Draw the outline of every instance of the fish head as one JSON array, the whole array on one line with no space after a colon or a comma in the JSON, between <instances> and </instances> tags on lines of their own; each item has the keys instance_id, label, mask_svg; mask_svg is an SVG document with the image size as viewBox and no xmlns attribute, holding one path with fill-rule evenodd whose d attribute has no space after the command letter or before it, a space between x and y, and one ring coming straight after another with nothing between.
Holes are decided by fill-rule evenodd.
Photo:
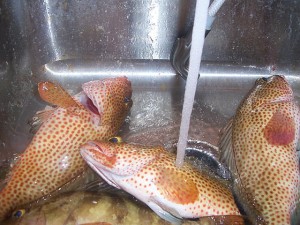
<instances>
[{"instance_id":1,"label":"fish head","mask_svg":"<svg viewBox=\"0 0 300 225\"><path fill-rule=\"evenodd\" d=\"M157 153L159 153L160 148L142 146L134 144L124 143L101 142L95 141L89 141L80 148L80 152L82 156L89 166L110 184L117 187L117 180L130 176L133 176L146 166L150 164L157 157Z\"/></svg>"},{"instance_id":2,"label":"fish head","mask_svg":"<svg viewBox=\"0 0 300 225\"><path fill-rule=\"evenodd\" d=\"M287 81L284 76L276 75L266 78L259 78L256 82L253 90L248 98L246 99L247 103L251 108L251 110L255 110L260 108L264 106L265 104L281 102L290 101L294 100L293 99L293 92Z\"/></svg>"},{"instance_id":3,"label":"fish head","mask_svg":"<svg viewBox=\"0 0 300 225\"><path fill-rule=\"evenodd\" d=\"M83 91L83 95L80 102L95 116L100 116L101 121L101 125L106 124L114 124L119 127L122 124L132 105L131 97L132 93L131 82L125 77L119 77L117 78L110 78L108 79L91 81L83 84L82 87Z\"/></svg>"}]
</instances>

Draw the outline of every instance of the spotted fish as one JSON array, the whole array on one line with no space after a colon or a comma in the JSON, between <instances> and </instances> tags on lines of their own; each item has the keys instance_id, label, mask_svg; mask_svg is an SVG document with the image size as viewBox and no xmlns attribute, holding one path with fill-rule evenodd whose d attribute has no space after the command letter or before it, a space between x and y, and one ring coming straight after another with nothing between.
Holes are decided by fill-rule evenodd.
<instances>
[{"instance_id":1,"label":"spotted fish","mask_svg":"<svg viewBox=\"0 0 300 225\"><path fill-rule=\"evenodd\" d=\"M146 204L161 217L173 223L180 223L180 218L193 218L228 215L228 220L222 224L243 224L243 220L235 203L233 196L228 187L215 178L204 172L199 171L187 163L181 168L175 167L175 155L167 151L162 146L144 146L135 144L103 142L91 141L81 147L81 154L88 164L105 180L111 185L115 187L123 190L131 194Z\"/></svg>"},{"instance_id":2,"label":"spotted fish","mask_svg":"<svg viewBox=\"0 0 300 225\"><path fill-rule=\"evenodd\" d=\"M222 160L225 161L233 173L235 180L234 186L238 197L253 224L275 224L286 225L290 224L291 216L295 208L296 202L299 196L298 192L300 187L299 164L296 151L296 145L299 137L300 114L299 109L295 103L292 90L288 83L284 77L276 75L271 77L258 79L254 88L240 105L232 121L227 127L220 144L220 148L222 152Z\"/></svg>"},{"instance_id":3,"label":"spotted fish","mask_svg":"<svg viewBox=\"0 0 300 225\"><path fill-rule=\"evenodd\" d=\"M8 177L6 186L0 192L0 221L6 217L15 209L21 205L31 202L51 193L78 176L84 172L86 168L86 164L80 155L79 148L82 144L91 139L103 140L117 133L132 105L131 96L131 84L126 77L108 79L92 81L82 85L83 91L72 97L61 87L50 82L45 82L39 83L38 88L41 98L48 102L57 106L38 113L37 116L42 123L33 138L31 142L13 168Z\"/></svg>"}]
</instances>

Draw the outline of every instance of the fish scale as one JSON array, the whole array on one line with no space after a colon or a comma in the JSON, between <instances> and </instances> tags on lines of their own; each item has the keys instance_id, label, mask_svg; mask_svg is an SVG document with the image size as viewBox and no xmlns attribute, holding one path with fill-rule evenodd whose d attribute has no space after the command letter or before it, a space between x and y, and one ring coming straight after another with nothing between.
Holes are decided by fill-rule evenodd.
<instances>
[{"instance_id":1,"label":"fish scale","mask_svg":"<svg viewBox=\"0 0 300 225\"><path fill-rule=\"evenodd\" d=\"M144 146L135 144L123 143L115 144L117 143L91 141L81 147L81 154L88 164L103 178L110 184L131 194L145 203L160 216L168 221L176 223L179 218L190 218L227 216L230 218L226 224L243 224L243 220L236 205L230 189L221 182L204 171L200 171L186 163L181 168L175 167L175 155L169 152L160 146Z\"/></svg>"},{"instance_id":2,"label":"fish scale","mask_svg":"<svg viewBox=\"0 0 300 225\"><path fill-rule=\"evenodd\" d=\"M258 80L255 87L249 95L239 107L232 123L232 140L227 145L223 145L222 142L228 142L225 137L221 142L221 148L224 160L226 161L233 172L236 179L235 188L238 192L238 196L253 224L290 224L291 215L299 198L300 179L299 174L299 163L296 151L296 147L299 136L300 115L299 109L293 100L293 92L289 85L283 76L273 76L267 79L262 79Z\"/></svg>"},{"instance_id":3,"label":"fish scale","mask_svg":"<svg viewBox=\"0 0 300 225\"><path fill-rule=\"evenodd\" d=\"M48 118L45 120L20 158L10 173L6 185L0 192L0 221L3 219L18 206L29 203L53 192L85 171L86 165L79 152L79 147L87 141L94 139L106 139L116 134L123 122L131 106L123 100L131 97L131 86L129 81L124 77L109 79L101 81L95 81L89 82L83 85L83 89L89 89L87 95L96 105L102 103L99 118L100 124L95 124L92 119L97 116L78 102L76 104L70 103L70 97L64 98L61 94L66 92L52 84L45 84L40 91L42 98L52 103L58 103L60 107L55 108ZM62 99L67 99L66 105L62 105L65 103ZM47 90L51 90L49 96ZM74 108L77 104L80 106ZM80 99L77 95L75 98Z\"/></svg>"}]
</instances>

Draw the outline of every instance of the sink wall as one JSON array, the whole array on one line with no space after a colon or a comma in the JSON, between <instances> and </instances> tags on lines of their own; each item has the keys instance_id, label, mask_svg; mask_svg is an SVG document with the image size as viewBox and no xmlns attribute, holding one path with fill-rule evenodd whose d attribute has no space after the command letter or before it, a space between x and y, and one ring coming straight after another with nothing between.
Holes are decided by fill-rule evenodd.
<instances>
[{"instance_id":1,"label":"sink wall","mask_svg":"<svg viewBox=\"0 0 300 225\"><path fill-rule=\"evenodd\" d=\"M184 37L191 28L195 4L194 0L147 0L141 1L129 0L125 1L91 0L84 1L78 0L38 0L34 1L18 0L4 1L0 2L0 49L0 119L0 159L10 158L14 153L22 152L32 137L27 122L37 110L42 109L45 105L36 94L37 82L45 79L55 81L73 92L80 90L80 84L88 80L120 75L126 75L132 80L134 92L142 95L151 92L160 97L164 104L152 103L158 114L169 111L170 118L161 124L179 123L185 81L178 75L171 65L170 58L176 38ZM275 74L283 74L287 76L293 87L297 96L299 96L299 88L298 63L300 46L299 39L299 19L300 5L295 1L250 1L234 0L225 2L218 14L212 30L206 38L195 105L200 105L218 114L223 118L223 122L217 125L221 128L234 112L240 101L250 88L257 77ZM141 128L161 126L153 119L143 121L143 117L130 116L129 127L135 124L134 130ZM131 115L152 114L151 110L146 112L140 104L135 102ZM198 117L211 120L208 112ZM174 105L179 105L174 112ZM194 114L198 114L194 109Z\"/></svg>"}]
</instances>

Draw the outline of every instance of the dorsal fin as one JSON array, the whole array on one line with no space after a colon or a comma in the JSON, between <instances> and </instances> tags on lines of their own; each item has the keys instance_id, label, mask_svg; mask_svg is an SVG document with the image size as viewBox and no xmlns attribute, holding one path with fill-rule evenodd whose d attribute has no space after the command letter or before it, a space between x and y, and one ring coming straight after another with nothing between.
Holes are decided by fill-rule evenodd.
<instances>
[{"instance_id":1,"label":"dorsal fin","mask_svg":"<svg viewBox=\"0 0 300 225\"><path fill-rule=\"evenodd\" d=\"M237 171L234 157L234 153L232 145L232 127L233 119L231 119L228 123L226 127L222 130L222 135L220 139L219 145L220 155L220 161L228 166L228 167L233 175L237 175Z\"/></svg>"},{"instance_id":2,"label":"dorsal fin","mask_svg":"<svg viewBox=\"0 0 300 225\"><path fill-rule=\"evenodd\" d=\"M219 143L220 157L220 161L226 164L231 172L233 176L234 180L234 193L237 197L247 215L250 220L256 224L266 224L262 216L260 207L255 200L252 192L244 187L241 179L240 178L238 170L236 165L236 161L234 151L234 147L232 141L232 134L233 118L228 123L226 127L222 131L222 135Z\"/></svg>"},{"instance_id":3,"label":"dorsal fin","mask_svg":"<svg viewBox=\"0 0 300 225\"><path fill-rule=\"evenodd\" d=\"M60 107L67 109L70 113L75 112L74 109L81 108L83 107L75 101L73 97L59 85L51 82L49 81L45 81L47 82L40 82L38 85L38 91L40 95L41 98L48 103ZM34 134L36 133L39 128L52 114L56 108L54 107L47 106L44 110L40 111L37 112L32 119L28 121L28 123L31 127L30 132Z\"/></svg>"},{"instance_id":4,"label":"dorsal fin","mask_svg":"<svg viewBox=\"0 0 300 225\"><path fill-rule=\"evenodd\" d=\"M40 127L52 114L55 109L55 108L48 106L44 109L44 110L36 112L36 113L32 119L28 121L28 125L29 124L31 128L30 129L30 133L35 134Z\"/></svg>"},{"instance_id":5,"label":"dorsal fin","mask_svg":"<svg viewBox=\"0 0 300 225\"><path fill-rule=\"evenodd\" d=\"M23 154L18 154L20 155L13 155L15 156L11 159L5 162L0 168L3 173L4 171L4 178L5 179L1 178L0 183L0 192L2 188L6 186L6 185L9 181L20 162L22 155Z\"/></svg>"},{"instance_id":6,"label":"dorsal fin","mask_svg":"<svg viewBox=\"0 0 300 225\"><path fill-rule=\"evenodd\" d=\"M63 108L76 107L81 107L73 98L72 96L59 85L51 82L49 81L45 81L47 82L40 82L38 85L38 90L41 98L45 101L49 103Z\"/></svg>"}]
</instances>

